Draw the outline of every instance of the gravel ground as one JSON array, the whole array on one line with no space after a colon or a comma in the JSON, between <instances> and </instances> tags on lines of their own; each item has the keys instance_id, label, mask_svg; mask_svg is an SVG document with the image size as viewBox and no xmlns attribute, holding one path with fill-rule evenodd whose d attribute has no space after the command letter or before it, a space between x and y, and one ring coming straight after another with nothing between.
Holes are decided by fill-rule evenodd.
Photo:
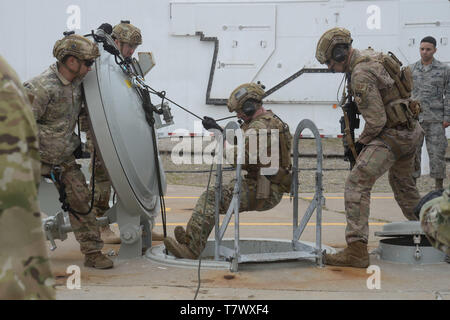
<instances>
[{"instance_id":1,"label":"gravel ground","mask_svg":"<svg viewBox=\"0 0 450 320\"><path fill-rule=\"evenodd\" d=\"M168 184L192 186L202 186L206 188L208 182L209 172L211 165L201 164L176 164L172 161L172 157L169 152L174 145L180 140L169 139L160 139L160 149L162 152L162 158ZM336 138L323 138L322 142L324 158L323 163L323 189L325 193L339 193L343 192L344 184L349 172L349 163L342 160L343 149L341 140ZM315 191L315 169L317 162L315 156L316 152L315 139L302 139L299 146L300 154L299 165L300 169L299 176L299 191L306 193ZM376 183L371 191L377 193L392 192L386 172ZM427 175L419 178L417 182L420 193L427 193L434 189L434 180ZM224 172L223 177L224 183L228 182L235 176L235 172ZM169 171L197 171L190 173L172 173ZM211 178L211 185L214 185L215 169ZM447 165L447 178L450 169L450 165ZM445 178L444 185L448 185L449 180ZM447 151L447 158L450 154L450 147ZM187 138L193 143L194 138ZM201 173L196 173L199 171L208 171ZM224 167L229 167L229 165L224 165ZM193 163L193 156L191 160Z\"/></svg>"}]
</instances>

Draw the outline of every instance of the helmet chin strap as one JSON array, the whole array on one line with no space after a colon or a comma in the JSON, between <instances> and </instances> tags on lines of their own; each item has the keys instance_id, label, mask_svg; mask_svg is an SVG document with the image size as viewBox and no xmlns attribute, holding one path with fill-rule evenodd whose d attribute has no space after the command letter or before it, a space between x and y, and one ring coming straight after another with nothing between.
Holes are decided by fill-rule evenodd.
<instances>
[{"instance_id":1,"label":"helmet chin strap","mask_svg":"<svg viewBox=\"0 0 450 320\"><path fill-rule=\"evenodd\" d=\"M344 68L344 72L349 72L350 61L353 55L353 49L352 51L350 46L349 50L348 55L345 61Z\"/></svg>"}]
</instances>

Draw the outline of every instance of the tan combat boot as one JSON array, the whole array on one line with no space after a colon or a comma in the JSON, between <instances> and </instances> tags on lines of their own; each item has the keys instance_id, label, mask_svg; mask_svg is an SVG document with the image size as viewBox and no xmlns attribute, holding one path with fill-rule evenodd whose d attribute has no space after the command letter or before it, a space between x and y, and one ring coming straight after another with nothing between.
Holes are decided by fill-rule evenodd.
<instances>
[{"instance_id":1,"label":"tan combat boot","mask_svg":"<svg viewBox=\"0 0 450 320\"><path fill-rule=\"evenodd\" d=\"M104 255L100 252L100 251L88 254L85 255L85 259L84 264L87 267L91 267L99 269L106 269L113 268L113 261Z\"/></svg>"},{"instance_id":2,"label":"tan combat boot","mask_svg":"<svg viewBox=\"0 0 450 320\"><path fill-rule=\"evenodd\" d=\"M173 255L178 258L189 259L196 259L199 257L194 253L193 253L187 245L178 243L176 240L170 237L168 237L164 239L164 244L167 250Z\"/></svg>"},{"instance_id":3,"label":"tan combat boot","mask_svg":"<svg viewBox=\"0 0 450 320\"><path fill-rule=\"evenodd\" d=\"M361 241L355 241L357 242L350 243L347 248L340 252L335 254L325 254L324 258L324 262L326 265L339 266L343 266L361 268L367 268L370 263L369 255L367 249L367 244Z\"/></svg>"},{"instance_id":4,"label":"tan combat boot","mask_svg":"<svg viewBox=\"0 0 450 320\"><path fill-rule=\"evenodd\" d=\"M163 241L164 239L164 235L162 234L157 233L153 231L152 232L152 241Z\"/></svg>"},{"instance_id":5,"label":"tan combat boot","mask_svg":"<svg viewBox=\"0 0 450 320\"><path fill-rule=\"evenodd\" d=\"M100 227L101 237L101 238L105 244L119 244L122 242L121 241L120 237L115 234L110 228L110 226L102 226L104 227Z\"/></svg>"},{"instance_id":6,"label":"tan combat boot","mask_svg":"<svg viewBox=\"0 0 450 320\"><path fill-rule=\"evenodd\" d=\"M188 244L187 239L186 231L185 230L182 226L177 226L174 230L175 239L176 239L178 243L183 244Z\"/></svg>"}]
</instances>

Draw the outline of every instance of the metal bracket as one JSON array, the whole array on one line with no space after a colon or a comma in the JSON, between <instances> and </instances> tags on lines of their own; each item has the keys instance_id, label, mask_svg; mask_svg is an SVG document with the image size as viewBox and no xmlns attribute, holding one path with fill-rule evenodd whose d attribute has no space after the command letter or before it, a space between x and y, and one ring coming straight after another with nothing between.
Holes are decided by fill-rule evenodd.
<instances>
[{"instance_id":1,"label":"metal bracket","mask_svg":"<svg viewBox=\"0 0 450 320\"><path fill-rule=\"evenodd\" d=\"M55 241L57 239L63 241L67 239L67 233L72 231L70 224L65 224L64 213L61 211L55 215L47 218L43 222L43 227L47 240L51 241L51 246L50 250L53 251L57 248Z\"/></svg>"},{"instance_id":2,"label":"metal bracket","mask_svg":"<svg viewBox=\"0 0 450 320\"><path fill-rule=\"evenodd\" d=\"M413 238L415 246L416 244L416 249L414 254L414 258L417 260L420 260L422 256L420 248L421 239L421 235L419 234L415 234Z\"/></svg>"}]
</instances>

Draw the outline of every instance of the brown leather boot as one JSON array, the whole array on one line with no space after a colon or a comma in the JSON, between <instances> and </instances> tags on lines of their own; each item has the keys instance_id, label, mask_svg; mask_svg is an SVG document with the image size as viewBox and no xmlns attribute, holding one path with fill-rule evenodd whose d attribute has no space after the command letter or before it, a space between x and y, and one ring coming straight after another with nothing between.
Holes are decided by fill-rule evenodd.
<instances>
[{"instance_id":1,"label":"brown leather boot","mask_svg":"<svg viewBox=\"0 0 450 320\"><path fill-rule=\"evenodd\" d=\"M101 238L105 244L120 244L121 242L121 241L120 237L115 234L110 228L110 226L103 226L105 227L100 227L101 237Z\"/></svg>"},{"instance_id":2,"label":"brown leather boot","mask_svg":"<svg viewBox=\"0 0 450 320\"><path fill-rule=\"evenodd\" d=\"M100 252L100 251L88 254L85 255L85 259L84 264L87 267L92 267L98 269L106 269L113 268L113 261L104 255Z\"/></svg>"},{"instance_id":3,"label":"brown leather boot","mask_svg":"<svg viewBox=\"0 0 450 320\"><path fill-rule=\"evenodd\" d=\"M164 239L164 244L167 250L173 255L178 258L189 259L198 259L198 256L190 250L190 249L187 245L178 243L176 240L170 237L168 237Z\"/></svg>"},{"instance_id":4,"label":"brown leather boot","mask_svg":"<svg viewBox=\"0 0 450 320\"><path fill-rule=\"evenodd\" d=\"M185 229L181 226L177 226L174 230L175 239L176 239L178 243L183 244L188 244L187 239L186 233Z\"/></svg>"},{"instance_id":5,"label":"brown leather boot","mask_svg":"<svg viewBox=\"0 0 450 320\"><path fill-rule=\"evenodd\" d=\"M347 248L340 252L335 254L325 254L324 258L324 262L326 265L339 266L343 266L361 268L366 268L370 265L370 261L369 256L367 249L367 244L361 241L357 241L349 244Z\"/></svg>"}]
</instances>

